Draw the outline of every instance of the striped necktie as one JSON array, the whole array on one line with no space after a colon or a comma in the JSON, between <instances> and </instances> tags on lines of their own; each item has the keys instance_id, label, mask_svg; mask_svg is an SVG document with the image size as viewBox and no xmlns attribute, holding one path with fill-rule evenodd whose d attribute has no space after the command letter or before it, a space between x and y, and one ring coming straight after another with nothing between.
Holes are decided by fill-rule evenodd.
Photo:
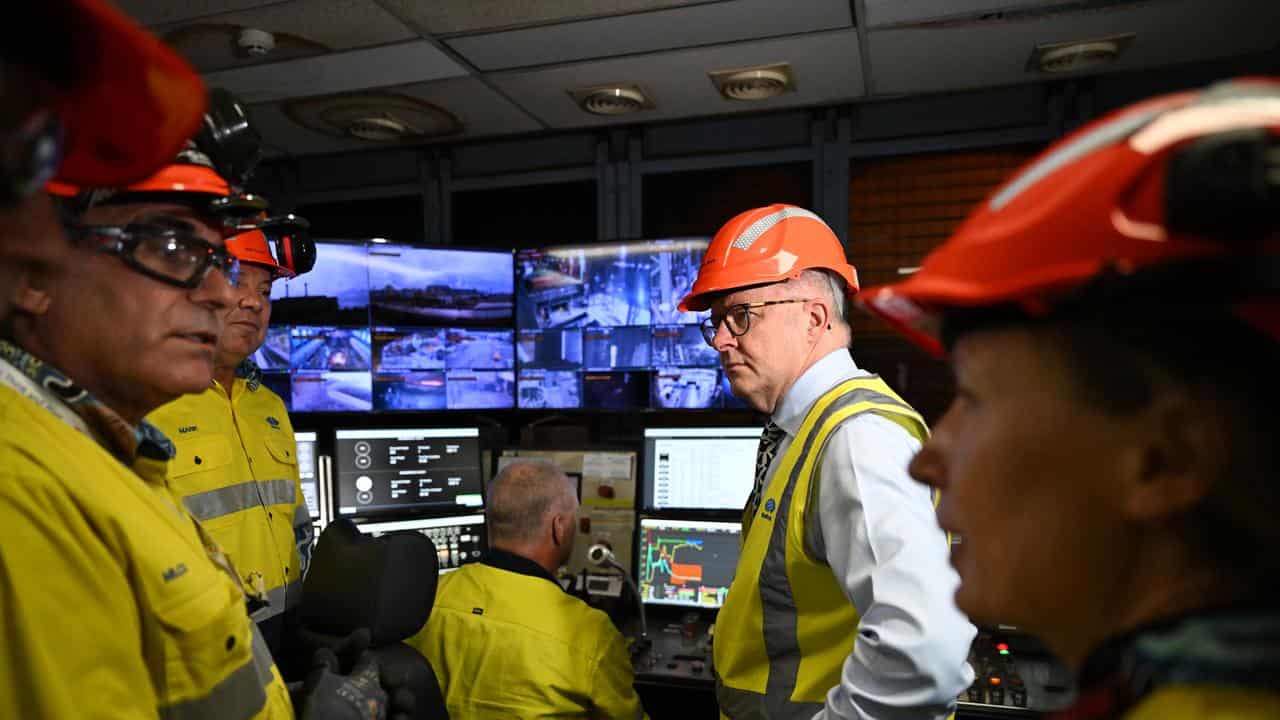
<instances>
[{"instance_id":1,"label":"striped necktie","mask_svg":"<svg viewBox=\"0 0 1280 720\"><path fill-rule=\"evenodd\" d=\"M785 431L771 421L764 427L758 449L753 491L744 512L749 517L753 517L759 507L767 479L769 467L777 453L781 441L786 435Z\"/></svg>"}]
</instances>

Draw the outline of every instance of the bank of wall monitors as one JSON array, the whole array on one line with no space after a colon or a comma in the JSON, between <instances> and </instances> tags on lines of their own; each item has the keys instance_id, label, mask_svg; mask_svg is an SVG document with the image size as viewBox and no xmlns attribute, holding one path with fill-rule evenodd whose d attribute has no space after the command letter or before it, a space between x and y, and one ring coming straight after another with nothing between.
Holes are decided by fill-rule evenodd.
<instances>
[{"instance_id":1,"label":"bank of wall monitors","mask_svg":"<svg viewBox=\"0 0 1280 720\"><path fill-rule=\"evenodd\" d=\"M516 257L517 384L519 408L581 408L598 409L739 407L720 371L718 354L705 343L696 324L706 313L681 313L676 307L691 288L708 242L704 237L559 247L520 251Z\"/></svg>"},{"instance_id":2,"label":"bank of wall monitors","mask_svg":"<svg viewBox=\"0 0 1280 720\"><path fill-rule=\"evenodd\" d=\"M510 252L418 248L398 245L319 242L316 269L294 280L278 280L272 287L273 317L266 341L253 358L266 373L263 380L297 412L510 408L515 404L514 313L512 257Z\"/></svg>"},{"instance_id":3,"label":"bank of wall monitors","mask_svg":"<svg viewBox=\"0 0 1280 720\"><path fill-rule=\"evenodd\" d=\"M296 450L296 457L298 464L301 488L310 517L314 520L320 517L319 491L317 453L317 434L313 432L295 432Z\"/></svg>"},{"instance_id":4,"label":"bank of wall monitors","mask_svg":"<svg viewBox=\"0 0 1280 720\"><path fill-rule=\"evenodd\" d=\"M473 428L389 429L339 429L335 431L334 479L336 488L336 517L366 516L417 513L444 514L478 510L483 507L479 431Z\"/></svg>"},{"instance_id":5,"label":"bank of wall monitors","mask_svg":"<svg viewBox=\"0 0 1280 720\"><path fill-rule=\"evenodd\" d=\"M358 524L357 529L361 532L376 537L388 532L401 531L417 531L430 538L437 549L439 572L443 574L457 569L464 564L479 560L487 548L487 541L484 514L381 522L367 522Z\"/></svg>"},{"instance_id":6,"label":"bank of wall monitors","mask_svg":"<svg viewBox=\"0 0 1280 720\"><path fill-rule=\"evenodd\" d=\"M645 604L709 608L718 608L722 606L735 572L739 554L741 528L739 522L723 522L642 518L640 522L636 574L640 594Z\"/></svg>"},{"instance_id":7,"label":"bank of wall monitors","mask_svg":"<svg viewBox=\"0 0 1280 720\"><path fill-rule=\"evenodd\" d=\"M758 427L701 427L697 428L645 428L643 506L646 511L703 510L742 511L753 487L757 451L762 430Z\"/></svg>"}]
</instances>

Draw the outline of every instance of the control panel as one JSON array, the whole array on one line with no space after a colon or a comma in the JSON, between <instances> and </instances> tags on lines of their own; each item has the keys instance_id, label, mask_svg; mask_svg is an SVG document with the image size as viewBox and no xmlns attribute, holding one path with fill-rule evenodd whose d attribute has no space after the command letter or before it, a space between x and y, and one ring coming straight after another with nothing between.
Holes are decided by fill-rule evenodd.
<instances>
[{"instance_id":1,"label":"control panel","mask_svg":"<svg viewBox=\"0 0 1280 720\"><path fill-rule=\"evenodd\" d=\"M1072 679L1066 668L1042 652L1036 644L1026 636L981 629L972 646L968 660L975 673L975 681L959 698L962 705L1007 709L1023 709L1037 713L1056 711L1068 705L1073 698Z\"/></svg>"},{"instance_id":2,"label":"control panel","mask_svg":"<svg viewBox=\"0 0 1280 720\"><path fill-rule=\"evenodd\" d=\"M664 622L651 625L647 644L639 640L633 645L633 666L638 683L660 683L709 684L714 681L712 658L712 645L714 637L714 624L709 624L700 613L689 613L677 622Z\"/></svg>"}]
</instances>

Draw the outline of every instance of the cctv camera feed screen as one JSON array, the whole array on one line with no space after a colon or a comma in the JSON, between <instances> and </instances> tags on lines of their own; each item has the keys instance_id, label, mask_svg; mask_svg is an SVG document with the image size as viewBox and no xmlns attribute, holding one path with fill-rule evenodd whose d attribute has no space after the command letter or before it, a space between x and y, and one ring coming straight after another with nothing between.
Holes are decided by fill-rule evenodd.
<instances>
[{"instance_id":1,"label":"cctv camera feed screen","mask_svg":"<svg viewBox=\"0 0 1280 720\"><path fill-rule=\"evenodd\" d=\"M264 342L252 356L253 360L262 371L290 370L291 352L291 333L289 327L273 325L268 328L267 334Z\"/></svg>"},{"instance_id":2,"label":"cctv camera feed screen","mask_svg":"<svg viewBox=\"0 0 1280 720\"><path fill-rule=\"evenodd\" d=\"M576 407L593 409L678 408L724 408L717 377L707 373L683 373L685 368L719 368L718 354L704 343L696 324L704 314L679 312L678 302L690 291L709 240L705 238L677 238L660 240L559 247L520 251L515 258L517 353L520 382L518 403L521 408ZM536 371L578 372L579 383L567 383L562 375ZM663 392L655 394L651 389L661 382Z\"/></svg>"},{"instance_id":3,"label":"cctv camera feed screen","mask_svg":"<svg viewBox=\"0 0 1280 720\"><path fill-rule=\"evenodd\" d=\"M583 334L581 328L534 330L522 330L518 332L517 353L521 368L527 369L576 370L581 368L583 363Z\"/></svg>"},{"instance_id":4,"label":"cctv camera feed screen","mask_svg":"<svg viewBox=\"0 0 1280 720\"><path fill-rule=\"evenodd\" d=\"M482 508L479 428L465 428L341 430L335 431L335 456L334 461L338 516L356 516L421 511L444 511Z\"/></svg>"},{"instance_id":5,"label":"cctv camera feed screen","mask_svg":"<svg viewBox=\"0 0 1280 720\"><path fill-rule=\"evenodd\" d=\"M643 506L647 510L657 511L678 510L724 510L741 511L745 506L753 486L757 451L762 431L760 427L702 427L698 428L649 428L645 429Z\"/></svg>"},{"instance_id":6,"label":"cctv camera feed screen","mask_svg":"<svg viewBox=\"0 0 1280 720\"><path fill-rule=\"evenodd\" d=\"M528 369L519 371L517 386L520 408L540 408L544 409L577 408L581 406L580 373L569 371Z\"/></svg>"},{"instance_id":7,"label":"cctv camera feed screen","mask_svg":"<svg viewBox=\"0 0 1280 720\"><path fill-rule=\"evenodd\" d=\"M370 348L370 334L367 327L348 328L325 326L292 326L291 331L291 365L294 369L292 387L292 410L301 412L314 411L362 411L371 409Z\"/></svg>"},{"instance_id":8,"label":"cctv camera feed screen","mask_svg":"<svg viewBox=\"0 0 1280 720\"><path fill-rule=\"evenodd\" d=\"M369 294L368 255L365 245L333 242L317 242L317 257L315 269L310 272L289 280L280 279L273 283L271 296L273 321L283 325L294 324L369 325Z\"/></svg>"},{"instance_id":9,"label":"cctv camera feed screen","mask_svg":"<svg viewBox=\"0 0 1280 720\"><path fill-rule=\"evenodd\" d=\"M378 244L370 246L368 253L368 283L372 325L385 325L511 328L514 314L512 255L510 251L475 251L421 248Z\"/></svg>"},{"instance_id":10,"label":"cctv camera feed screen","mask_svg":"<svg viewBox=\"0 0 1280 720\"><path fill-rule=\"evenodd\" d=\"M640 522L637 562L637 579L641 597L646 604L709 608L718 608L722 606L735 572L738 559L741 533L740 523L642 518Z\"/></svg>"},{"instance_id":11,"label":"cctv camera feed screen","mask_svg":"<svg viewBox=\"0 0 1280 720\"><path fill-rule=\"evenodd\" d=\"M317 434L313 432L295 432L296 452L302 493L311 519L316 519L320 518L319 492L317 468Z\"/></svg>"},{"instance_id":12,"label":"cctv camera feed screen","mask_svg":"<svg viewBox=\"0 0 1280 720\"><path fill-rule=\"evenodd\" d=\"M703 409L724 407L725 402L719 381L720 372L718 368L699 367L695 368L672 368L658 368L653 372L651 407L663 409Z\"/></svg>"},{"instance_id":13,"label":"cctv camera feed screen","mask_svg":"<svg viewBox=\"0 0 1280 720\"><path fill-rule=\"evenodd\" d=\"M429 538L437 549L439 574L444 574L457 569L465 564L479 560L487 548L487 540L484 514L462 516L365 523L358 524L356 529L375 538L386 533L404 531L418 532Z\"/></svg>"}]
</instances>

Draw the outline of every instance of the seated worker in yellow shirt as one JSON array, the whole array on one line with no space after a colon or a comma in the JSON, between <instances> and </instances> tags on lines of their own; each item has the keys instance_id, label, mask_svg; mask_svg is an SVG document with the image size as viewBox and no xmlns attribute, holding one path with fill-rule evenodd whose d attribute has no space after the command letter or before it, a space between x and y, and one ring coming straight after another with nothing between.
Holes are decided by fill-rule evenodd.
<instances>
[{"instance_id":1,"label":"seated worker in yellow shirt","mask_svg":"<svg viewBox=\"0 0 1280 720\"><path fill-rule=\"evenodd\" d=\"M214 382L203 393L186 395L159 408L147 418L173 442L177 450L167 469L169 490L194 515L228 555L250 593L259 596L250 603L250 611L274 657L283 660L289 656L283 647L285 612L297 606L315 532L302 496L292 426L281 398L261 383L261 373L250 357L264 341L271 313L270 288L275 278L295 276L293 271L274 260L263 231L255 229L228 239L227 248L240 262L240 277L234 288L234 302L224 315L224 326L217 343L214 361Z\"/></svg>"},{"instance_id":2,"label":"seated worker in yellow shirt","mask_svg":"<svg viewBox=\"0 0 1280 720\"><path fill-rule=\"evenodd\" d=\"M489 486L487 517L491 550L480 562L466 565L440 579L433 611L425 629L408 641L428 658L441 683L451 720L505 717L536 718L640 718L645 716L633 685L633 672L625 639L606 615L563 591L553 574L570 556L577 520L578 502L573 484L559 468L549 462L521 460L505 467Z\"/></svg>"}]
</instances>

